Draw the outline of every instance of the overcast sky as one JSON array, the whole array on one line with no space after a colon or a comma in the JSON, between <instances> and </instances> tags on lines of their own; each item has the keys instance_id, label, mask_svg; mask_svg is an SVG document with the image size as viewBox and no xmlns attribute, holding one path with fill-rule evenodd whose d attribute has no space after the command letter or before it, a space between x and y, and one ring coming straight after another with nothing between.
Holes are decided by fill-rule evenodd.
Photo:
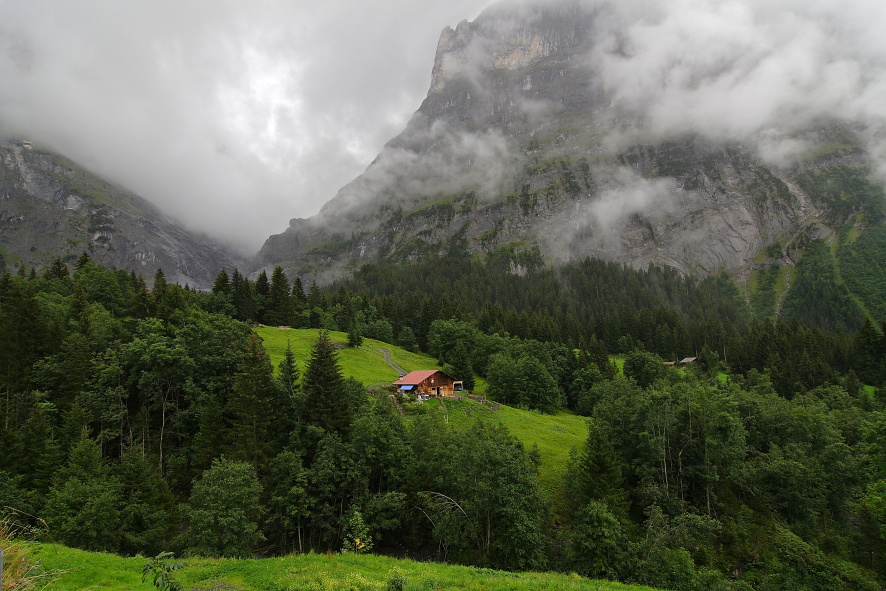
<instances>
[{"instance_id":1,"label":"overcast sky","mask_svg":"<svg viewBox=\"0 0 886 591\"><path fill-rule=\"evenodd\" d=\"M29 139L55 150L138 193L191 227L254 253L270 234L284 231L290 218L310 216L372 161L386 141L397 135L428 92L437 40L442 29L476 17L491 0L449 0L445 2L338 0L326 1L274 0L0 0L0 134Z\"/></svg>"},{"instance_id":2,"label":"overcast sky","mask_svg":"<svg viewBox=\"0 0 886 591\"><path fill-rule=\"evenodd\" d=\"M372 162L385 142L397 135L428 92L437 40L442 29L476 17L492 1L339 0L0 0L0 134L33 140L142 195L191 227L254 254L268 235L284 231L291 217L309 217ZM689 131L751 142L771 163L787 163L806 148L793 132L819 119L836 116L859 124L866 135L876 179L886 180L886 1L876 0L616 0L610 3L591 59L612 100L646 115L648 133L667 135Z\"/></svg>"}]
</instances>

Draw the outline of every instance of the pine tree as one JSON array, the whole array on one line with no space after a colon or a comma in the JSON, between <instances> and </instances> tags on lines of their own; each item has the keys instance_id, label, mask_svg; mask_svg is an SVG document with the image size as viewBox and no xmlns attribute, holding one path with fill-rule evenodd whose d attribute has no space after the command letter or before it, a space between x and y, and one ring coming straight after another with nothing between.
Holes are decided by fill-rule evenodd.
<instances>
[{"instance_id":1,"label":"pine tree","mask_svg":"<svg viewBox=\"0 0 886 591\"><path fill-rule=\"evenodd\" d=\"M307 423L321 428L329 432L344 433L349 429L351 410L347 400L344 378L338 362L336 351L326 331L320 331L312 350L311 358L307 366L303 381L305 396L304 416Z\"/></svg>"},{"instance_id":2,"label":"pine tree","mask_svg":"<svg viewBox=\"0 0 886 591\"><path fill-rule=\"evenodd\" d=\"M266 314L268 309L268 301L270 290L270 284L265 270L262 270L256 280L255 286L256 317L260 323L267 324Z\"/></svg>"},{"instance_id":3,"label":"pine tree","mask_svg":"<svg viewBox=\"0 0 886 591\"><path fill-rule=\"evenodd\" d=\"M303 285L301 278L297 275L294 282L292 290L292 295L294 299L299 307L303 307L307 302L307 297L304 290Z\"/></svg>"},{"instance_id":4,"label":"pine tree","mask_svg":"<svg viewBox=\"0 0 886 591\"><path fill-rule=\"evenodd\" d=\"M290 297L290 290L288 280L282 268L278 266L273 270L266 308L265 318L267 323L271 325L292 325L292 309Z\"/></svg>"},{"instance_id":5,"label":"pine tree","mask_svg":"<svg viewBox=\"0 0 886 591\"><path fill-rule=\"evenodd\" d=\"M283 388L290 398L294 398L297 390L300 377L300 373L296 363L295 357L291 348L291 343L287 340L287 346L282 359L278 366L279 374L279 379L283 386Z\"/></svg>"},{"instance_id":6,"label":"pine tree","mask_svg":"<svg viewBox=\"0 0 886 591\"><path fill-rule=\"evenodd\" d=\"M90 258L85 250L83 252L75 265L75 270L78 271L84 268L88 264L90 263Z\"/></svg>"},{"instance_id":7,"label":"pine tree","mask_svg":"<svg viewBox=\"0 0 886 591\"><path fill-rule=\"evenodd\" d=\"M44 276L48 279L65 279L69 277L69 271L66 265L61 258L55 258L50 268L45 271Z\"/></svg>"},{"instance_id":8,"label":"pine tree","mask_svg":"<svg viewBox=\"0 0 886 591\"><path fill-rule=\"evenodd\" d=\"M242 275L236 267L232 273L231 280L232 301L235 311L235 318L244 321L255 320L257 313L257 306L256 297L254 291L254 284L247 278Z\"/></svg>"},{"instance_id":9,"label":"pine tree","mask_svg":"<svg viewBox=\"0 0 886 591\"><path fill-rule=\"evenodd\" d=\"M231 282L225 269L222 269L216 276L212 290L212 294L230 294L232 290Z\"/></svg>"},{"instance_id":10,"label":"pine tree","mask_svg":"<svg viewBox=\"0 0 886 591\"><path fill-rule=\"evenodd\" d=\"M348 346L352 348L357 348L361 346L363 342L363 337L360 328L356 321L352 320L350 323L348 330Z\"/></svg>"},{"instance_id":11,"label":"pine tree","mask_svg":"<svg viewBox=\"0 0 886 591\"><path fill-rule=\"evenodd\" d=\"M233 390L227 404L228 413L231 417L231 446L233 459L249 461L259 473L264 472L268 462L275 453L275 436L274 422L279 419L280 401L273 378L272 368L267 354L257 336L253 334L248 343L246 352L236 375Z\"/></svg>"}]
</instances>

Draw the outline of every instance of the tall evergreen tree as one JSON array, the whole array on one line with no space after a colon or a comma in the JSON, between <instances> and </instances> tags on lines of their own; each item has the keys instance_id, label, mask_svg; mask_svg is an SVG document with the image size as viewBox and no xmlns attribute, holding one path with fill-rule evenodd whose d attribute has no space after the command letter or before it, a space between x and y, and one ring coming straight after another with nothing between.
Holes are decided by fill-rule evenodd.
<instances>
[{"instance_id":1,"label":"tall evergreen tree","mask_svg":"<svg viewBox=\"0 0 886 591\"><path fill-rule=\"evenodd\" d=\"M225 269L222 269L216 276L212 290L212 293L217 294L230 294L232 290L230 279Z\"/></svg>"},{"instance_id":2,"label":"tall evergreen tree","mask_svg":"<svg viewBox=\"0 0 886 591\"><path fill-rule=\"evenodd\" d=\"M251 335L245 355L235 379L233 390L228 401L228 412L231 417L231 439L232 459L249 461L259 474L264 472L270 459L275 455L275 422L278 426L280 422L281 401L273 378L272 367L264 348L256 335Z\"/></svg>"},{"instance_id":3,"label":"tall evergreen tree","mask_svg":"<svg viewBox=\"0 0 886 591\"><path fill-rule=\"evenodd\" d=\"M263 510L260 500L262 488L254 469L249 463L223 459L219 459L195 481L190 501L184 509L189 525L185 538L190 548L201 554L211 556L247 556L264 538L258 526Z\"/></svg>"},{"instance_id":4,"label":"tall evergreen tree","mask_svg":"<svg viewBox=\"0 0 886 591\"><path fill-rule=\"evenodd\" d=\"M321 331L312 349L311 358L307 366L303 380L303 388L305 393L304 416L307 423L321 428L329 432L346 433L349 427L351 418L351 411L345 387L345 381L337 357L337 353L326 331Z\"/></svg>"},{"instance_id":5,"label":"tall evergreen tree","mask_svg":"<svg viewBox=\"0 0 886 591\"><path fill-rule=\"evenodd\" d=\"M279 375L279 379L285 392L290 398L294 398L298 389L298 385L300 377L300 373L291 347L291 343L287 340L287 346L282 359L278 365Z\"/></svg>"},{"instance_id":6,"label":"tall evergreen tree","mask_svg":"<svg viewBox=\"0 0 886 591\"><path fill-rule=\"evenodd\" d=\"M307 296L304 290L303 284L300 276L296 275L293 285L292 291L292 295L295 301L297 306L302 307L307 303Z\"/></svg>"},{"instance_id":7,"label":"tall evergreen tree","mask_svg":"<svg viewBox=\"0 0 886 591\"><path fill-rule=\"evenodd\" d=\"M288 279L281 267L277 265L272 274L265 315L266 323L272 325L292 325L293 316Z\"/></svg>"}]
</instances>

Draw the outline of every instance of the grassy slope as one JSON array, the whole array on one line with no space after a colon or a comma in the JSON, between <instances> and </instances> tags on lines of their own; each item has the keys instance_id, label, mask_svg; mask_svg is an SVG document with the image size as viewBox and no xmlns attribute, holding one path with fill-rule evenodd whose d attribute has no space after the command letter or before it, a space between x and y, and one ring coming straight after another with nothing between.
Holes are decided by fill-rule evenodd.
<instances>
[{"instance_id":1,"label":"grassy slope","mask_svg":"<svg viewBox=\"0 0 886 591\"><path fill-rule=\"evenodd\" d=\"M245 560L221 559L188 559L183 561L183 568L173 575L187 589L224 589L234 591L312 589L330 591L357 589L384 590L392 569L398 568L406 580L405 590L433 589L442 590L464 589L482 591L547 589L551 590L640 591L648 588L592 580L576 576L546 573L514 573L435 563L423 563L380 556L360 556L352 554L319 555L310 554L277 558ZM105 554L84 552L55 545L44 545L35 547L34 554L47 569L63 571L47 589L54 591L65 591L83 589L117 591L154 589L149 583L141 583L141 569L145 562L144 558L126 558Z\"/></svg>"},{"instance_id":2,"label":"grassy slope","mask_svg":"<svg viewBox=\"0 0 886 591\"><path fill-rule=\"evenodd\" d=\"M562 475L571 449L581 447L587 436L586 420L582 417L563 412L550 415L499 405L498 410L493 410L487 406L469 399L461 400L431 400L424 403L425 412L444 414L449 422L461 428L465 428L477 419L499 421L530 450L536 444L541 459L539 480L542 489L551 494L561 485Z\"/></svg>"},{"instance_id":3,"label":"grassy slope","mask_svg":"<svg viewBox=\"0 0 886 591\"><path fill-rule=\"evenodd\" d=\"M587 435L585 420L581 417L566 413L543 415L502 405L496 412L479 403L467 399L459 401L448 399L445 403L448 419L458 425L465 426L478 418L501 421L528 449L537 444L541 458L540 483L544 489L551 490L560 485L560 479L571 448L581 446ZM389 349L393 361L408 371L440 368L431 356L415 354L395 346L365 338L363 344L359 349L345 348L339 351L340 362L346 376L352 376L367 384L392 382L398 378L398 373L384 361L380 348ZM312 329L283 329L261 327L255 330L261 336L274 366L281 360L288 340L302 372L310 355L310 351L319 331ZM335 343L346 344L347 333L330 332L330 338ZM424 410L428 412L444 412L438 401L428 401ZM478 392L485 392L485 382L478 380Z\"/></svg>"},{"instance_id":4,"label":"grassy slope","mask_svg":"<svg viewBox=\"0 0 886 591\"><path fill-rule=\"evenodd\" d=\"M356 349L345 347L339 351L339 360L345 376L355 378L367 385L383 382L388 383L395 381L399 376L398 372L385 362L380 348L385 348L390 351L392 360L407 371L426 369L441 369L435 359L430 356L415 354L395 346L371 339L364 339L362 346ZM261 338L275 368L281 360L289 342L300 369L303 373L319 331L315 329L280 329L262 326L254 330ZM343 345L347 344L347 334L342 332L329 331L331 342Z\"/></svg>"}]
</instances>

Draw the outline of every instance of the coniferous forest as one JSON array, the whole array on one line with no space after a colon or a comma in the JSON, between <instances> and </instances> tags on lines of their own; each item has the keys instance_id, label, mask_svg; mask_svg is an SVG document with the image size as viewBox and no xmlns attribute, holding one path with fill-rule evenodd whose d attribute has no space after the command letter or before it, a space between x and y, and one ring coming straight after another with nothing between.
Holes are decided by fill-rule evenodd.
<instances>
[{"instance_id":1,"label":"coniferous forest","mask_svg":"<svg viewBox=\"0 0 886 591\"><path fill-rule=\"evenodd\" d=\"M322 288L276 271L251 279L234 270L220 272L209 294L167 282L160 270L149 287L141 276L95 265L85 254L70 267L60 260L43 270L21 269L0 276L0 505L6 520L45 524L44 538L79 548L131 555L165 552L209 556L244 556L336 551L374 552L511 570L553 570L674 589L882 589L886 580L886 343L883 323L832 318L804 321L755 317L737 286L725 274L697 280L656 266L643 271L592 259L514 275L507 264L446 257L402 266L365 266L348 279ZM322 330L301 372L290 350L275 368L250 323L345 331L352 346L368 337L429 354L469 387L482 378L488 397L501 404L549 413L566 411L588 417L588 437L562 468L562 485L552 490L538 486L538 450L526 447L500 424L479 420L462 429L431 415L402 418L391 400L391 390L343 377L334 345ZM679 369L665 364L686 357L697 360Z\"/></svg>"}]
</instances>

